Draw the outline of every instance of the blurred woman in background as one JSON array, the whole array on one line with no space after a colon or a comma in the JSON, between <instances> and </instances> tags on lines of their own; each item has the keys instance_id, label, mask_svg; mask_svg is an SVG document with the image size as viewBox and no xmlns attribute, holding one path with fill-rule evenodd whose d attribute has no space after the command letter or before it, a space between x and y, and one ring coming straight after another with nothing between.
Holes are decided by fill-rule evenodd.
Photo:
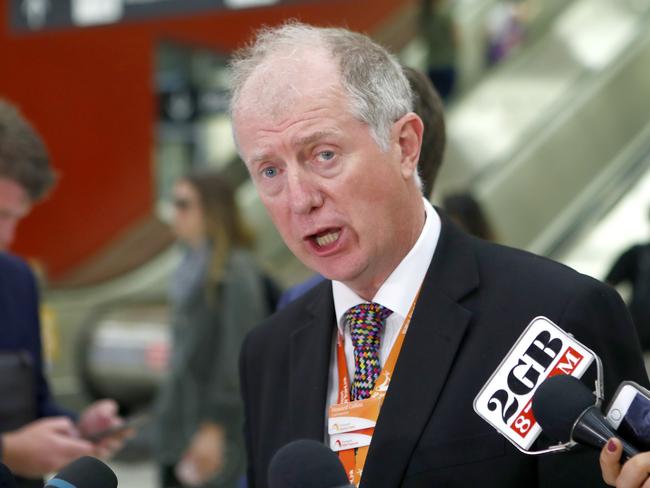
<instances>
[{"instance_id":1,"label":"blurred woman in background","mask_svg":"<svg viewBox=\"0 0 650 488\"><path fill-rule=\"evenodd\" d=\"M157 400L154 434L154 451L161 468L161 484L164 488L193 486L216 487L233 487L244 472L245 462L242 435L242 410L239 391L238 356L241 343L247 332L270 312L265 286L265 277L248 250L252 243L252 237L243 224L235 202L232 188L218 175L205 173L187 176L176 183L173 192L174 217L172 227L185 252L182 261L173 276L170 288L172 339L172 351L168 377L162 386Z\"/></svg>"}]
</instances>

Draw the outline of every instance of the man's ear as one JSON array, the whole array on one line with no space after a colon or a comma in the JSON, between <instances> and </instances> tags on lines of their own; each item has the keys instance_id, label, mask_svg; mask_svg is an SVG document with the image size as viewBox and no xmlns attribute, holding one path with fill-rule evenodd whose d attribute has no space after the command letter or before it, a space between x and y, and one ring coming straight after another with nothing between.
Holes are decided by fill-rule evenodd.
<instances>
[{"instance_id":1,"label":"man's ear","mask_svg":"<svg viewBox=\"0 0 650 488\"><path fill-rule=\"evenodd\" d=\"M414 113L410 112L397 121L394 126L400 151L400 162L402 175L406 179L412 178L417 169L422 141L424 126L422 121L419 116Z\"/></svg>"}]
</instances>

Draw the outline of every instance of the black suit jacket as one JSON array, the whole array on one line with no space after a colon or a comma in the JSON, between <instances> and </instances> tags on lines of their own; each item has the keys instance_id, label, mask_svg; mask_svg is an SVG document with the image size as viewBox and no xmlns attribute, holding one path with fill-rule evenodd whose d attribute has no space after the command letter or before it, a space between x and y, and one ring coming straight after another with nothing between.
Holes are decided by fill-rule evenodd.
<instances>
[{"instance_id":1,"label":"black suit jacket","mask_svg":"<svg viewBox=\"0 0 650 488\"><path fill-rule=\"evenodd\" d=\"M637 340L625 306L613 289L562 265L531 254L478 240L460 231L443 217L441 236L426 278L375 430L361 482L361 487L441 487L445 486L522 487L602 486L596 451L579 448L570 453L539 458L521 454L472 410L474 398L532 318L543 314L591 348L603 359L605 374L605 395L610 397L621 380L634 380L644 385L648 383ZM241 355L242 392L244 396L250 487L265 487L268 462L277 450L290 441L302 438L324 440L327 387L335 323L331 286L327 281L267 320L248 336Z\"/></svg>"}]
</instances>

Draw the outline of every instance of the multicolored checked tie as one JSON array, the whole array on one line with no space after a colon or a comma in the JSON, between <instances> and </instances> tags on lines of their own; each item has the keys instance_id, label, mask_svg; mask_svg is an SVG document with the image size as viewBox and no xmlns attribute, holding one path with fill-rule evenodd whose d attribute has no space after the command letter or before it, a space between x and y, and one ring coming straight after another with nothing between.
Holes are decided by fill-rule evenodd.
<instances>
[{"instance_id":1,"label":"multicolored checked tie","mask_svg":"<svg viewBox=\"0 0 650 488\"><path fill-rule=\"evenodd\" d=\"M381 371L381 366L379 357L380 335L385 319L392 314L392 311L376 303L363 303L349 309L345 315L346 324L349 328L354 349L355 371L352 386L351 396L352 400L359 400L368 398Z\"/></svg>"}]
</instances>

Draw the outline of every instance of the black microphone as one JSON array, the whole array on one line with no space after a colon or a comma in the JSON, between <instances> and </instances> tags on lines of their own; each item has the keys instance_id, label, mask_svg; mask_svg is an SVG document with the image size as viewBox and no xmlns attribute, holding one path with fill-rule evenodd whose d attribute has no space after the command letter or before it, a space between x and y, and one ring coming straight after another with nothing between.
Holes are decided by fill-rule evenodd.
<instances>
[{"instance_id":1,"label":"black microphone","mask_svg":"<svg viewBox=\"0 0 650 488\"><path fill-rule=\"evenodd\" d=\"M546 434L559 441L565 442L570 439L581 444L601 449L612 436L621 440L625 457L629 458L641 452L619 437L608 423L599 409L595 405L595 396L580 380L572 376L562 374L546 379L535 392L532 399L532 408L535 418Z\"/></svg>"},{"instance_id":2,"label":"black microphone","mask_svg":"<svg viewBox=\"0 0 650 488\"><path fill-rule=\"evenodd\" d=\"M17 488L17 483L12 473L8 467L4 464L0 462L0 488Z\"/></svg>"},{"instance_id":3,"label":"black microphone","mask_svg":"<svg viewBox=\"0 0 650 488\"><path fill-rule=\"evenodd\" d=\"M277 451L271 460L268 471L268 488L354 488L349 483L345 471L336 454L322 443L312 440L303 439L294 441L284 446Z\"/></svg>"},{"instance_id":4,"label":"black microphone","mask_svg":"<svg viewBox=\"0 0 650 488\"><path fill-rule=\"evenodd\" d=\"M84 456L63 467L54 477L47 482L44 488L116 488L118 485L118 481L114 472L103 462L95 458L88 456Z\"/></svg>"}]
</instances>

